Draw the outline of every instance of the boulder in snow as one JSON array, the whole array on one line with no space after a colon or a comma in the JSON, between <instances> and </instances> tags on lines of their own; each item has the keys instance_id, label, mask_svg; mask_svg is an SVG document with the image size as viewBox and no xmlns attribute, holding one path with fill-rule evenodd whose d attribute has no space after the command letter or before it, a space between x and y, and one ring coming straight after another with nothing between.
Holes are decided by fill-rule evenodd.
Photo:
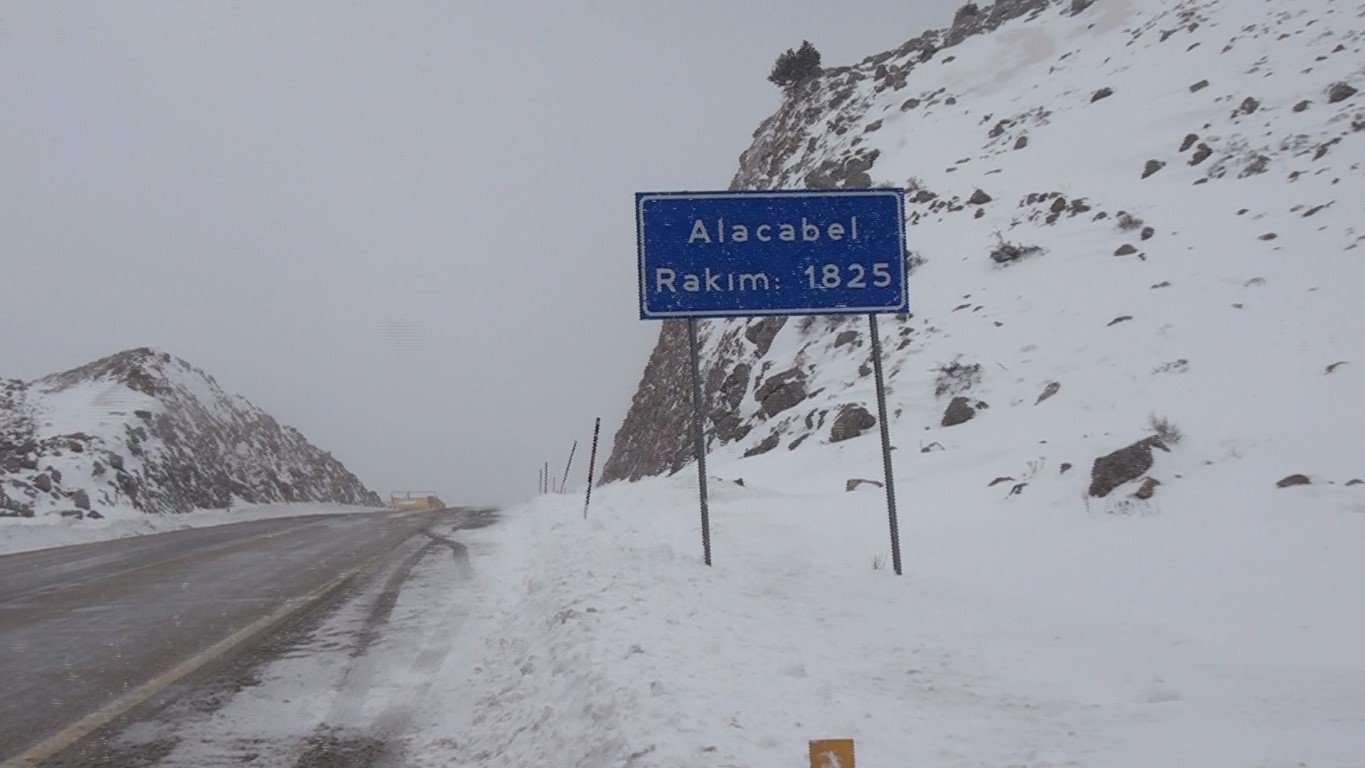
<instances>
[{"instance_id":1,"label":"boulder in snow","mask_svg":"<svg viewBox=\"0 0 1365 768\"><path fill-rule=\"evenodd\" d=\"M1336 82L1328 90L1328 102L1334 104L1350 98L1358 92L1356 88L1345 82Z\"/></svg>"},{"instance_id":2,"label":"boulder in snow","mask_svg":"<svg viewBox=\"0 0 1365 768\"><path fill-rule=\"evenodd\" d=\"M962 396L953 397L945 412L940 425L944 427L956 426L972 419L977 414L968 399Z\"/></svg>"},{"instance_id":3,"label":"boulder in snow","mask_svg":"<svg viewBox=\"0 0 1365 768\"><path fill-rule=\"evenodd\" d=\"M769 418L800 403L807 395L805 376L799 368L792 368L768 379L756 390L755 397L759 402L762 413Z\"/></svg>"},{"instance_id":4,"label":"boulder in snow","mask_svg":"<svg viewBox=\"0 0 1365 768\"><path fill-rule=\"evenodd\" d=\"M1048 383L1035 401L1035 405L1041 404L1044 401L1054 396L1060 389L1060 383L1056 381L1053 381Z\"/></svg>"},{"instance_id":5,"label":"boulder in snow","mask_svg":"<svg viewBox=\"0 0 1365 768\"><path fill-rule=\"evenodd\" d=\"M1152 436L1096 459L1092 468L1092 482L1088 492L1091 497L1105 497L1116 488L1145 474L1153 465L1152 448L1159 448L1164 451L1170 451L1158 437Z\"/></svg>"},{"instance_id":6,"label":"boulder in snow","mask_svg":"<svg viewBox=\"0 0 1365 768\"><path fill-rule=\"evenodd\" d=\"M1160 481L1156 480L1155 478L1147 477L1137 491L1133 495L1136 499L1147 500L1154 495L1156 487L1160 485Z\"/></svg>"},{"instance_id":7,"label":"boulder in snow","mask_svg":"<svg viewBox=\"0 0 1365 768\"><path fill-rule=\"evenodd\" d=\"M756 346L760 357L765 356L773 340L785 323L786 317L769 317L752 322L745 330L744 337Z\"/></svg>"},{"instance_id":8,"label":"boulder in snow","mask_svg":"<svg viewBox=\"0 0 1365 768\"><path fill-rule=\"evenodd\" d=\"M862 405L847 405L842 408L831 429L830 438L831 443L839 442L859 436L877 424L876 417L872 416Z\"/></svg>"},{"instance_id":9,"label":"boulder in snow","mask_svg":"<svg viewBox=\"0 0 1365 768\"><path fill-rule=\"evenodd\" d=\"M877 488L883 488L884 484L879 481L860 478L852 478L846 481L846 492L852 492L864 485L873 486Z\"/></svg>"},{"instance_id":10,"label":"boulder in snow","mask_svg":"<svg viewBox=\"0 0 1365 768\"><path fill-rule=\"evenodd\" d=\"M773 432L756 445L745 451L743 455L746 458L766 453L774 449L780 443L781 437L777 432Z\"/></svg>"}]
</instances>

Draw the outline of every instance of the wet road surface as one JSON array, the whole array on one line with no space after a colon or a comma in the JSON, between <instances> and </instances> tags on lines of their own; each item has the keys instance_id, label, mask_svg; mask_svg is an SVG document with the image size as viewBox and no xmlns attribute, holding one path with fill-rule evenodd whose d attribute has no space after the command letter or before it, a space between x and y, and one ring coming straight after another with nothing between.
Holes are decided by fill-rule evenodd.
<instances>
[{"instance_id":1,"label":"wet road surface","mask_svg":"<svg viewBox=\"0 0 1365 768\"><path fill-rule=\"evenodd\" d=\"M385 512L262 520L10 555L0 558L0 756L1 764L135 697L138 691L222 651L225 641L274 616L284 616L346 575L388 554L450 512L392 513Z\"/></svg>"}]
</instances>

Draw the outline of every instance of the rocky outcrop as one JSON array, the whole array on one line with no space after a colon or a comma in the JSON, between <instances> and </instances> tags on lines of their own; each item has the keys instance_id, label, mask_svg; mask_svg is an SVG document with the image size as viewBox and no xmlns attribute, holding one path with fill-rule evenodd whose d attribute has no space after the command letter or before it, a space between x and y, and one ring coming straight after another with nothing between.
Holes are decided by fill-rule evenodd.
<instances>
[{"instance_id":1,"label":"rocky outcrop","mask_svg":"<svg viewBox=\"0 0 1365 768\"><path fill-rule=\"evenodd\" d=\"M692 458L692 441L689 433L691 414L690 370L686 321L665 321L662 325L659 339L649 359L631 406L616 435L612 452L603 468L602 481L635 480L643 477L676 472Z\"/></svg>"},{"instance_id":2,"label":"rocky outcrop","mask_svg":"<svg viewBox=\"0 0 1365 768\"><path fill-rule=\"evenodd\" d=\"M808 128L827 119L832 132L844 134L861 118L871 94L861 93L863 83L869 81L875 91L903 89L907 75L965 40L994 31L1007 22L1046 9L1053 0L999 0L973 14L959 14L950 28L927 31L892 51L869 57L858 65L828 68L804 85L791 91L777 113L763 122L755 133L754 144L740 156L740 168L731 182L731 189L811 188L868 185L870 172L878 157L875 150L830 153L828 149L806 142Z\"/></svg>"},{"instance_id":3,"label":"rocky outcrop","mask_svg":"<svg viewBox=\"0 0 1365 768\"><path fill-rule=\"evenodd\" d=\"M807 393L805 375L800 369L792 368L770 378L757 388L755 396L764 415L771 417L793 407L805 399Z\"/></svg>"},{"instance_id":4,"label":"rocky outcrop","mask_svg":"<svg viewBox=\"0 0 1365 768\"><path fill-rule=\"evenodd\" d=\"M744 455L746 458L764 454L772 450L778 446L781 440L779 433L771 433L766 438L756 445L745 452Z\"/></svg>"},{"instance_id":5,"label":"rocky outcrop","mask_svg":"<svg viewBox=\"0 0 1365 768\"><path fill-rule=\"evenodd\" d=\"M773 317L771 318L764 318L751 322L745 330L745 338L754 344L759 357L766 355L775 337L785 324L786 317Z\"/></svg>"},{"instance_id":6,"label":"rocky outcrop","mask_svg":"<svg viewBox=\"0 0 1365 768\"><path fill-rule=\"evenodd\" d=\"M1056 0L1000 0L969 14L959 14L950 28L927 31L894 50L873 56L854 66L827 68L807 82L788 90L782 107L755 131L753 144L742 155L729 189L835 188L872 186L879 150L866 148L831 149L808 138L813 126L827 120L830 131L839 136L863 118L870 97L860 89L870 81L874 92L902 89L911 70L944 55L964 40L994 31L1007 22L1043 11ZM775 338L795 325L782 317L751 320L709 321L698 325L705 349L702 374L709 443L725 444L745 439L763 421L785 417L808 396L804 375L786 373L790 363L766 378L762 370ZM616 434L613 449L603 468L602 482L674 473L693 459L691 428L691 378L685 322L662 322L660 333L626 417ZM814 423L788 434L796 446L822 425ZM990 201L983 191L973 197L980 205ZM934 101L936 97L909 99L916 105ZM840 347L851 354L860 351L855 343ZM873 130L874 122L858 130Z\"/></svg>"},{"instance_id":7,"label":"rocky outcrop","mask_svg":"<svg viewBox=\"0 0 1365 768\"><path fill-rule=\"evenodd\" d=\"M729 184L733 191L890 185L904 189L915 316L880 320L890 425L900 436L925 432L921 444L976 449L997 424L1052 418L1058 422L1032 426L1039 440L1099 440L1110 434L1094 415L1115 397L1086 381L1070 382L1064 398L1053 382L1074 364L1118 368L1114 381L1141 381L1158 367L1139 337L1176 323L1132 292L1131 280L1158 289L1175 305L1193 299L1184 255L1193 243L1236 221L1274 223L1277 239L1244 243L1255 248L1314 248L1309 231L1330 231L1331 251L1359 249L1359 232L1331 207L1357 190L1354 135L1365 130L1357 96L1331 84L1354 75L1334 67L1291 76L1276 58L1275 24L1242 36L1237 49L1250 69L1212 67L1221 58L1205 36L1215 17L1275 16L1229 0L1155 3L1132 29L1098 31L1118 19L1108 5L1077 0L1002 0L959 12L949 28L931 31L849 66L832 67L782 93L781 106L757 128ZM725 462L771 444L807 450L844 437L840 408L869 399L871 368L861 317L713 320L700 322L702 398L710 448ZM685 325L665 323L604 470L605 481L675 472L693 460L690 368ZM1298 185L1275 208L1230 210L1225 200L1244 172L1262 184L1317 175L1341 191ZM936 367L964 352L984 362L993 380L974 391L933 392ZM1084 269L1102 300L1078 310L1050 299L1048 286L1070 284L1062 269ZM1025 40L1068 40L1087 27L1095 31L1017 68L987 52L1021 51ZM1121 134L1120 152L1083 153L1068 147ZM1178 79L1165 78L1168 58L1179 47L1187 51L1192 65ZM957 43L1006 24L999 39L957 48ZM926 145L926 136L953 137L951 154ZM978 415L982 421L947 435L932 433ZM1115 482L1105 465L1095 491L1110 494ZM1311 228L1282 221L1291 213L1314 218ZM1140 398L1127 397L1115 410L1136 412ZM1087 442L1090 458L1114 447ZM1074 187L1076 177L1096 179L1094 188ZM1003 413L986 417L982 396ZM1079 494L1089 483L1068 472ZM945 412L952 396L970 397ZM1017 409L1040 403L1030 416ZM1231 309L1254 306L1236 298Z\"/></svg>"},{"instance_id":8,"label":"rocky outcrop","mask_svg":"<svg viewBox=\"0 0 1365 768\"><path fill-rule=\"evenodd\" d=\"M296 429L283 425L240 397L229 396L204 372L166 353L141 347L26 384L7 382L0 397L0 514L27 516L76 510L97 513L101 507L130 506L143 512L174 513L207 508L226 508L235 501L258 503L314 501L378 506L382 501L330 454L311 445Z\"/></svg>"},{"instance_id":9,"label":"rocky outcrop","mask_svg":"<svg viewBox=\"0 0 1365 768\"><path fill-rule=\"evenodd\" d=\"M1286 488L1301 485L1307 485L1311 484L1311 480L1307 475L1301 474L1292 474L1283 478L1276 483L1278 488Z\"/></svg>"},{"instance_id":10,"label":"rocky outcrop","mask_svg":"<svg viewBox=\"0 0 1365 768\"><path fill-rule=\"evenodd\" d=\"M851 478L846 481L845 492L852 492L865 485L877 488L884 488L884 482L861 478Z\"/></svg>"},{"instance_id":11,"label":"rocky outcrop","mask_svg":"<svg viewBox=\"0 0 1365 768\"><path fill-rule=\"evenodd\" d=\"M1088 492L1091 497L1104 497L1120 486L1143 476L1153 465L1152 448L1158 448L1164 451L1169 450L1157 436L1146 438L1126 447L1096 459L1092 468L1092 481Z\"/></svg>"},{"instance_id":12,"label":"rocky outcrop","mask_svg":"<svg viewBox=\"0 0 1365 768\"><path fill-rule=\"evenodd\" d=\"M941 421L941 426L946 427L955 426L966 422L975 417L976 413L967 397L957 396L952 399L946 409Z\"/></svg>"},{"instance_id":13,"label":"rocky outcrop","mask_svg":"<svg viewBox=\"0 0 1365 768\"><path fill-rule=\"evenodd\" d=\"M1056 395L1060 390L1061 386L1060 382L1053 381L1048 383L1044 388L1035 401L1036 406Z\"/></svg>"},{"instance_id":14,"label":"rocky outcrop","mask_svg":"<svg viewBox=\"0 0 1365 768\"><path fill-rule=\"evenodd\" d=\"M848 405L842 408L831 429L830 438L831 443L841 442L859 436L877 424L876 418L863 407L859 405Z\"/></svg>"},{"instance_id":15,"label":"rocky outcrop","mask_svg":"<svg viewBox=\"0 0 1365 768\"><path fill-rule=\"evenodd\" d=\"M1328 90L1328 102L1331 104L1336 104L1352 97L1358 92L1356 88L1345 82L1339 82L1333 84Z\"/></svg>"},{"instance_id":16,"label":"rocky outcrop","mask_svg":"<svg viewBox=\"0 0 1365 768\"><path fill-rule=\"evenodd\" d=\"M1133 493L1133 497L1142 500L1149 500L1154 496L1156 489L1162 483L1154 478L1149 477L1145 478L1138 490Z\"/></svg>"}]
</instances>

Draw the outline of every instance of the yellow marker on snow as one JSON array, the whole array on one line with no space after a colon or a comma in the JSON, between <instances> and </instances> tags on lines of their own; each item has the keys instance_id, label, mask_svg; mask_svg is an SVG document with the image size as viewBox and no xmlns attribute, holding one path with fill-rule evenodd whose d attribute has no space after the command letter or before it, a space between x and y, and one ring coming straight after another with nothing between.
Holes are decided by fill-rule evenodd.
<instances>
[{"instance_id":1,"label":"yellow marker on snow","mask_svg":"<svg viewBox=\"0 0 1365 768\"><path fill-rule=\"evenodd\" d=\"M850 739L834 739L832 740L813 740L809 742L810 768L855 768L854 740Z\"/></svg>"}]
</instances>

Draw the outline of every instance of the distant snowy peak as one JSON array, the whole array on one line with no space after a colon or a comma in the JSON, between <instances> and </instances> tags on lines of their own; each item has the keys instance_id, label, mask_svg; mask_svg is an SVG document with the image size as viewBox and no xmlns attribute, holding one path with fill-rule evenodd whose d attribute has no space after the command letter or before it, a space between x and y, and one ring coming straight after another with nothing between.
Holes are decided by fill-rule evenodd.
<instances>
[{"instance_id":1,"label":"distant snowy peak","mask_svg":"<svg viewBox=\"0 0 1365 768\"><path fill-rule=\"evenodd\" d=\"M183 381L188 375L205 381L224 398L213 378L183 360L147 347L123 351L71 370L46 376L31 383L35 388L49 392L69 389L73 387L99 381L123 385L132 390L154 397L169 393L175 387L176 381Z\"/></svg>"},{"instance_id":2,"label":"distant snowy peak","mask_svg":"<svg viewBox=\"0 0 1365 768\"><path fill-rule=\"evenodd\" d=\"M182 360L156 350L141 348L122 352L66 372L46 376L28 384L12 381L0 383L0 515L60 514L97 517L122 511L177 512L247 503L307 501L378 505L380 499L330 455L311 445L298 431L280 424L241 397L226 394L211 376Z\"/></svg>"},{"instance_id":3,"label":"distant snowy peak","mask_svg":"<svg viewBox=\"0 0 1365 768\"><path fill-rule=\"evenodd\" d=\"M893 426L917 436L921 450L952 450L973 440L1076 445L1065 463L1082 463L1148 438L1150 414L1169 415L1220 446L1207 461L1300 445L1314 432L1355 445L1365 426L1328 405L1361 384L1349 365L1365 347L1353 286L1365 279L1365 171L1365 4L1357 0L1005 0L963 5L950 28L927 32L899 47L790 87L779 110L759 126L730 186L735 189L905 187L912 317L882 319ZM704 404L713 451L739 458L875 434L865 318L809 317L702 322ZM603 474L608 482L676 471L692 459L687 338L679 323L665 323ZM1082 496L1092 480L1080 472L1065 477Z\"/></svg>"}]
</instances>

